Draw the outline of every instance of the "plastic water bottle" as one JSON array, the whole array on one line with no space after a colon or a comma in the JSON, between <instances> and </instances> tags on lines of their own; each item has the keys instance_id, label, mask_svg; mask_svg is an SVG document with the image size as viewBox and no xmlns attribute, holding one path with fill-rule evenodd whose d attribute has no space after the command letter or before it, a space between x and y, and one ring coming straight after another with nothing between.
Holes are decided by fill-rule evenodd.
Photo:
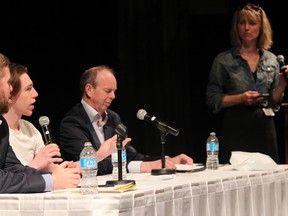
<instances>
[{"instance_id":1,"label":"plastic water bottle","mask_svg":"<svg viewBox=\"0 0 288 216\"><path fill-rule=\"evenodd\" d=\"M207 152L206 169L213 170L214 170L218 169L219 161L218 157L219 151L219 141L217 137L215 132L211 132L210 135L207 140L206 148Z\"/></svg>"},{"instance_id":2,"label":"plastic water bottle","mask_svg":"<svg viewBox=\"0 0 288 216\"><path fill-rule=\"evenodd\" d=\"M112 153L112 162L113 168L112 175L112 179L118 180L118 151L115 147L115 149ZM126 151L125 147L123 147L121 152L122 156L122 178L123 180L127 178L127 174L126 165L127 162Z\"/></svg>"},{"instance_id":3,"label":"plastic water bottle","mask_svg":"<svg viewBox=\"0 0 288 216\"><path fill-rule=\"evenodd\" d=\"M92 142L85 142L84 147L81 153L80 154L80 165L82 177L81 180L81 194L86 195L97 194L98 192L97 172L98 170L98 162L95 149L93 147L91 143Z\"/></svg>"}]
</instances>

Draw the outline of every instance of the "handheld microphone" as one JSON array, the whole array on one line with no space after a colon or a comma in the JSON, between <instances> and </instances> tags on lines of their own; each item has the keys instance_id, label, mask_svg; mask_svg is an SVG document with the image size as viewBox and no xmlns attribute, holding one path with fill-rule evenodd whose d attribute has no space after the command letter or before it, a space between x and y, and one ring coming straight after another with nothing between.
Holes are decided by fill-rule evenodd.
<instances>
[{"instance_id":1,"label":"handheld microphone","mask_svg":"<svg viewBox=\"0 0 288 216\"><path fill-rule=\"evenodd\" d=\"M41 116L39 119L39 124L41 125L43 134L45 140L45 144L48 144L53 143L52 135L51 134L49 125L50 121L48 117L46 116Z\"/></svg>"},{"instance_id":2,"label":"handheld microphone","mask_svg":"<svg viewBox=\"0 0 288 216\"><path fill-rule=\"evenodd\" d=\"M288 78L288 74L286 72L285 74L286 66L284 61L285 59L283 55L278 55L277 58L277 60L280 66L280 72L283 73L283 74L286 79L286 82Z\"/></svg>"},{"instance_id":3,"label":"handheld microphone","mask_svg":"<svg viewBox=\"0 0 288 216\"><path fill-rule=\"evenodd\" d=\"M154 116L150 116L144 109L140 109L139 111L138 109L137 115L138 119L143 120L144 120L155 125L160 129L165 129L166 131L167 132L175 136L177 136L179 134L179 130L164 122L158 119Z\"/></svg>"}]
</instances>

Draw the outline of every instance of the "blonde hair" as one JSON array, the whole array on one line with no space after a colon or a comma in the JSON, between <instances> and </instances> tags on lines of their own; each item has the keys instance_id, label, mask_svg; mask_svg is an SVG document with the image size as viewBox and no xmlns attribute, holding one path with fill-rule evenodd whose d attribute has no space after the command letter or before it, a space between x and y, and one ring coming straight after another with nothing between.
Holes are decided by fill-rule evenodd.
<instances>
[{"instance_id":1,"label":"blonde hair","mask_svg":"<svg viewBox=\"0 0 288 216\"><path fill-rule=\"evenodd\" d=\"M260 6L249 3L237 10L234 14L232 21L231 29L230 34L230 41L232 46L240 47L242 42L239 36L238 30L237 26L241 17L245 16L253 20L258 23L260 23L260 34L259 34L257 46L259 50L263 50L264 49L268 50L272 45L273 44L272 35L273 34L270 22L265 12Z\"/></svg>"},{"instance_id":2,"label":"blonde hair","mask_svg":"<svg viewBox=\"0 0 288 216\"><path fill-rule=\"evenodd\" d=\"M4 75L3 70L3 68L8 67L9 67L10 61L8 57L3 54L0 53L0 77L1 79Z\"/></svg>"}]
</instances>

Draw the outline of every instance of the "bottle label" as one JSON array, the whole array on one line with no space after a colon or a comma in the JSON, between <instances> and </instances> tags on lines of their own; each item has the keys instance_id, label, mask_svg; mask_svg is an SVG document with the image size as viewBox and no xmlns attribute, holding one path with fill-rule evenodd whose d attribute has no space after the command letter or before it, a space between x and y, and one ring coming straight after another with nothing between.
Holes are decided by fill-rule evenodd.
<instances>
[{"instance_id":1,"label":"bottle label","mask_svg":"<svg viewBox=\"0 0 288 216\"><path fill-rule=\"evenodd\" d=\"M122 151L122 162L126 161L126 151Z\"/></svg>"},{"instance_id":2,"label":"bottle label","mask_svg":"<svg viewBox=\"0 0 288 216\"><path fill-rule=\"evenodd\" d=\"M207 150L212 151L218 151L219 150L219 146L218 145L214 143L211 143L206 146L208 147Z\"/></svg>"},{"instance_id":3,"label":"bottle label","mask_svg":"<svg viewBox=\"0 0 288 216\"><path fill-rule=\"evenodd\" d=\"M117 150L113 152L112 155L112 162L118 162L118 151ZM122 162L126 161L126 151L122 151Z\"/></svg>"},{"instance_id":4,"label":"bottle label","mask_svg":"<svg viewBox=\"0 0 288 216\"><path fill-rule=\"evenodd\" d=\"M83 169L96 169L98 168L97 163L97 159L95 158L81 158L80 161L80 167Z\"/></svg>"}]
</instances>

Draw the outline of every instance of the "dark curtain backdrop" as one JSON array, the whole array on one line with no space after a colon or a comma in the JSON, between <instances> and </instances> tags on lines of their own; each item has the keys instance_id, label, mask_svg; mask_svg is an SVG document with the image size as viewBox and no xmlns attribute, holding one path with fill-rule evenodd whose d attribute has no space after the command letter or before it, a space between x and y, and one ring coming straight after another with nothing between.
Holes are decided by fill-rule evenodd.
<instances>
[{"instance_id":1,"label":"dark curtain backdrop","mask_svg":"<svg viewBox=\"0 0 288 216\"><path fill-rule=\"evenodd\" d=\"M175 137L169 134L166 138L166 149L168 155L174 155L184 152L192 156L195 160L203 162L205 158L205 141L210 131L216 129L211 115L205 105L205 85L212 57L227 45L227 36L221 33L229 27L225 20L229 20L228 5L226 0L218 1L220 5L208 1L206 5L200 3L196 4L189 0L175 1L135 1L131 0L118 4L119 18L118 33L118 65L120 74L119 79L119 97L123 98L128 97L130 102L120 105L119 110L123 120L129 127L137 149L150 154L161 154L160 130L135 118L138 109L143 108L149 113L179 128L180 132L179 136Z\"/></svg>"},{"instance_id":2,"label":"dark curtain backdrop","mask_svg":"<svg viewBox=\"0 0 288 216\"><path fill-rule=\"evenodd\" d=\"M96 1L70 2L48 1L34 2L6 0L2 2L0 16L2 23L0 38L0 51L8 56L12 61L26 65L39 95L33 115L28 118L40 130L38 119L41 115L46 115L50 118L54 136L57 141L60 120L67 110L80 101L79 88L79 79L84 70L96 65L107 64L117 71L118 87L116 98L111 107L120 114L134 145L140 152L157 155L161 153L160 131L154 126L137 119L136 114L139 109L145 109L149 114L153 115L179 129L181 133L176 137L170 134L166 135L166 154L173 156L183 152L193 157L196 162L205 162L205 143L210 131L215 131L220 134L219 127L219 116L212 114L205 104L205 90L212 61L216 54L230 47L229 40L230 23L232 14L237 7L247 1L239 0L208 0L202 1L180 0L164 1L156 0ZM274 32L274 44L272 50L276 55L281 54L288 57L287 38L285 8L281 7L280 0L270 1L251 1L262 5L271 21ZM279 146L280 158L284 162L284 120L283 113L279 112L275 118L279 136Z\"/></svg>"},{"instance_id":3,"label":"dark curtain backdrop","mask_svg":"<svg viewBox=\"0 0 288 216\"><path fill-rule=\"evenodd\" d=\"M122 103L118 108L124 122L129 126L136 147L144 152L160 154L161 149L159 131L147 123L139 121L135 116L138 109L143 108L148 112L172 124L180 129L180 134L176 137L168 135L166 144L167 154L174 155L184 152L191 156L198 162L204 162L206 157L205 148L206 139L210 131L216 131L219 135L219 117L212 114L207 108L205 102L205 89L210 69L213 59L217 53L230 47L229 40L229 31L232 14L237 7L246 1L230 1L226 0L210 1L192 1L188 0L170 1L136 1L130 0L118 4L119 17L118 26L118 69L121 74L119 78L119 98L129 98L128 103ZM283 36L284 31L280 30L277 22L282 22L279 14L280 8L276 2L253 1L257 4L260 3L274 22L272 22L277 39L274 45L275 54L284 53L287 42ZM280 157L283 158L283 116L280 112L276 118L279 135L279 141Z\"/></svg>"}]
</instances>

